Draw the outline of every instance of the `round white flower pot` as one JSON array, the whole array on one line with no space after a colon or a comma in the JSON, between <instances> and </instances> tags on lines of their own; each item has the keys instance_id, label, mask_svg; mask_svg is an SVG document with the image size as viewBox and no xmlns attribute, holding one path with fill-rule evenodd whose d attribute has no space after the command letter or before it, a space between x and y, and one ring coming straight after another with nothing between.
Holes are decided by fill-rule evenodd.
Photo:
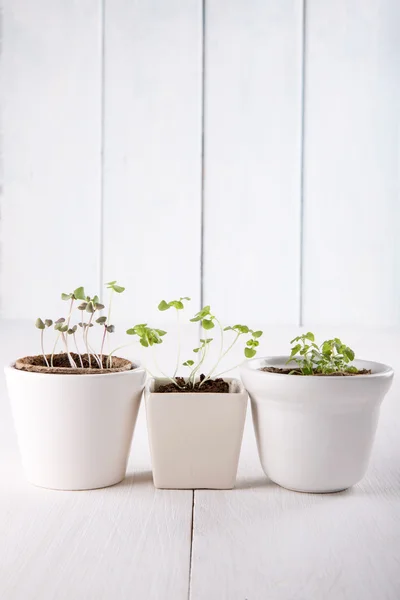
<instances>
[{"instance_id":1,"label":"round white flower pot","mask_svg":"<svg viewBox=\"0 0 400 600\"><path fill-rule=\"evenodd\" d=\"M339 491L354 485L362 479L367 469L377 426L381 402L390 388L393 377L393 368L380 363L365 361L353 361L357 369L371 369L373 374L352 376L299 376L265 372L258 370L265 366L284 367L288 357L279 356L249 360L241 369L241 377L251 399L253 421L260 459L265 474L274 482L286 488L297 491L318 493Z\"/></svg>"},{"instance_id":2,"label":"round white flower pot","mask_svg":"<svg viewBox=\"0 0 400 600\"><path fill-rule=\"evenodd\" d=\"M154 484L156 488L189 489L232 489L235 483L244 427L248 395L240 381L228 378L223 379L229 383L230 389L229 393L157 393L157 386L169 381L165 379L152 379L147 382L145 393L147 419Z\"/></svg>"},{"instance_id":3,"label":"round white flower pot","mask_svg":"<svg viewBox=\"0 0 400 600\"><path fill-rule=\"evenodd\" d=\"M130 447L146 376L144 368L137 368L127 371L102 374L53 374L28 372L17 369L13 365L5 368L6 379L22 461L28 481L35 485L47 488L66 490L80 490L106 487L120 482L125 476Z\"/></svg>"}]
</instances>

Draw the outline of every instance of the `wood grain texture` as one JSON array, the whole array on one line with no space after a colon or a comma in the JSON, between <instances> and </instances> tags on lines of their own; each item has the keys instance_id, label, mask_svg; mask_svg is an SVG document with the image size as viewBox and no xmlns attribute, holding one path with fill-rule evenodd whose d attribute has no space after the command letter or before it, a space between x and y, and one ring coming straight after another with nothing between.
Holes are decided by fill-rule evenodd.
<instances>
[{"instance_id":1,"label":"wood grain texture","mask_svg":"<svg viewBox=\"0 0 400 600\"><path fill-rule=\"evenodd\" d=\"M251 318L278 323L297 323L299 307L300 235L300 173L302 18L301 2L295 0L273 1L269 2L236 0L227 3L222 0L206 3L205 153L204 262L204 287L205 303L211 303L219 312L223 310L227 320L242 320Z\"/></svg>"},{"instance_id":2,"label":"wood grain texture","mask_svg":"<svg viewBox=\"0 0 400 600\"><path fill-rule=\"evenodd\" d=\"M304 235L304 321L340 323L394 325L400 322L400 247L398 241L400 214L399 162L400 92L400 47L398 33L400 26L400 4L394 0L341 0L333 4L310 0L307 4L306 33L305 140L304 204L305 210Z\"/></svg>"},{"instance_id":3,"label":"wood grain texture","mask_svg":"<svg viewBox=\"0 0 400 600\"><path fill-rule=\"evenodd\" d=\"M96 0L84 0L78 3L64 0L39 0L33 3L28 0L5 0L2 4L2 47L2 141L4 185L1 207L1 304L3 316L15 318L35 318L39 314L53 317L58 306L59 294L85 283L91 294L96 293L99 279L100 222L99 218L100 152L100 3Z\"/></svg>"},{"instance_id":4,"label":"wood grain texture","mask_svg":"<svg viewBox=\"0 0 400 600\"><path fill-rule=\"evenodd\" d=\"M189 295L198 307L200 296L201 213L201 59L202 53L201 0L172 0L166 3L161 0L131 2L127 0L107 2L105 40L105 75L107 84L105 93L104 234L104 258L105 280L116 278L129 288L131 295L121 299L121 316L139 320L150 319L157 314L157 306L163 295L167 301L176 297Z\"/></svg>"},{"instance_id":5,"label":"wood grain texture","mask_svg":"<svg viewBox=\"0 0 400 600\"><path fill-rule=\"evenodd\" d=\"M249 418L246 426L236 489L230 492L218 491L195 491L194 536L192 554L191 600L218 600L225 598L232 600L352 600L356 598L396 600L400 597L400 448L398 442L400 415L398 400L400 385L396 382L383 404L380 423L370 468L365 479L358 485L342 493L322 495L296 493L278 487L266 478L259 463L252 425ZM400 363L396 356L400 334L377 334L348 331L347 337L363 356L394 363L395 370ZM279 353L280 342L275 335L273 339Z\"/></svg>"}]
</instances>

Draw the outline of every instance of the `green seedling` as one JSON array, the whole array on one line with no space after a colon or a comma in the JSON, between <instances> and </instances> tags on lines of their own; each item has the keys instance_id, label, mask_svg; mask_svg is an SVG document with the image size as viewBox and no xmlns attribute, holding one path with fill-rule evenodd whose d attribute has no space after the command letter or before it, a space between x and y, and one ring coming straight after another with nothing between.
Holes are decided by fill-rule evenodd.
<instances>
[{"instance_id":1,"label":"green seedling","mask_svg":"<svg viewBox=\"0 0 400 600\"><path fill-rule=\"evenodd\" d=\"M50 327L53 323L54 322L50 319L46 319L43 323L42 319L38 318L35 323L36 328L38 328L41 332L40 336L41 340L41 347L42 353L46 366L49 367L49 365L44 349L44 331L45 329Z\"/></svg>"},{"instance_id":2,"label":"green seedling","mask_svg":"<svg viewBox=\"0 0 400 600\"><path fill-rule=\"evenodd\" d=\"M44 322L39 318L34 325L41 330L41 342L42 352L46 366L50 368L54 367L54 356L59 340L61 339L71 367L78 368L78 367L71 354L69 347L68 338L72 337L79 360L80 368L84 368L82 354L79 349L76 337L76 333L78 326L81 328L83 341L86 349L89 365L91 368L92 359L96 362L99 369L103 369L103 352L104 342L106 335L114 332L115 328L106 317L101 316L96 319L97 314L105 308L97 295L91 297L85 294L84 286L76 288L72 293L61 293L61 300L69 302L69 307L67 317L61 317L54 322L54 329L57 334L56 339L51 356L50 366L44 353L43 334L44 329L53 325L53 321L47 318ZM89 332L95 323L101 325L104 330L100 354L96 353L91 346L89 340ZM110 299L113 293L122 293L125 289L114 281L107 284L107 288L111 290ZM71 321L75 306L75 301L80 301L79 305L75 307L81 314L81 319L79 323L71 326ZM111 366L111 360L105 367ZM84 318L87 314L87 320Z\"/></svg>"},{"instance_id":3,"label":"green seedling","mask_svg":"<svg viewBox=\"0 0 400 600\"><path fill-rule=\"evenodd\" d=\"M180 315L180 311L184 309L184 301L190 301L190 297L182 297L178 300L173 300L167 303L164 299L159 303L158 308L159 311L166 311L173 307L176 311L177 320L178 336L178 343L177 358L175 370L173 375L173 379L175 379L180 363L181 347Z\"/></svg>"},{"instance_id":4,"label":"green seedling","mask_svg":"<svg viewBox=\"0 0 400 600\"><path fill-rule=\"evenodd\" d=\"M347 372L352 373L357 373L357 368L350 364L354 359L355 355L353 350L341 342L339 338L324 341L320 346L315 342L315 335L311 332L295 337L290 343L292 345L290 357L287 363L296 362L298 370L303 375L312 375L318 373L322 374L343 373ZM295 369L290 373L296 373Z\"/></svg>"},{"instance_id":5,"label":"green seedling","mask_svg":"<svg viewBox=\"0 0 400 600\"><path fill-rule=\"evenodd\" d=\"M220 334L219 353L214 365L199 385L199 388L212 377L216 378L240 365L238 365L215 375L217 369L221 361L231 350L242 335L247 338L244 349L244 357L249 358L255 356L260 338L263 332L259 330L253 331L248 326L239 324L223 328L222 324L212 312L210 306L206 305L191 318L189 322L198 323L206 332L218 326ZM203 367L214 338L200 338L200 345L193 349L197 359L187 359L181 365L189 369L189 374L187 378L188 387L194 387L199 370ZM162 337L166 332L160 334L160 330L151 329L145 324L139 324L126 331L130 335L137 335L142 346L147 347L162 343ZM168 302L164 300L159 303L158 308L162 312L171 308L176 308L179 327L179 312L184 309L184 301L188 301L189 297L181 297L180 299ZM177 372L180 365L180 341L178 332L178 356L175 371L172 377L168 376L158 367L153 350L154 363L161 373L178 387L181 387L177 380ZM231 330L235 335L234 339L225 345L224 334ZM151 344L149 335L153 337Z\"/></svg>"}]
</instances>

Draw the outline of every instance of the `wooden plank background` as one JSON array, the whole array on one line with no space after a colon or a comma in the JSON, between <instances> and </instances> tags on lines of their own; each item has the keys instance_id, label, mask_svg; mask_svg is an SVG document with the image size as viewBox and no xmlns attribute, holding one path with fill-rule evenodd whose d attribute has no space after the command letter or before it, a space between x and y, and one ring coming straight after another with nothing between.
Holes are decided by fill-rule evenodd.
<instances>
[{"instance_id":1,"label":"wooden plank background","mask_svg":"<svg viewBox=\"0 0 400 600\"><path fill-rule=\"evenodd\" d=\"M0 283L1 316L8 318L58 316L58 293L84 283L93 294L105 280L117 278L128 288L120 303L121 320L152 320L159 299L189 294L197 307L201 300L209 303L227 319L282 324L315 323L398 326L400 319L399 163L400 47L400 5L394 0L342 0L332 4L312 0L271 0L265 1L149 0L83 0L79 3L66 0L3 0L2 105L2 167Z\"/></svg>"}]
</instances>

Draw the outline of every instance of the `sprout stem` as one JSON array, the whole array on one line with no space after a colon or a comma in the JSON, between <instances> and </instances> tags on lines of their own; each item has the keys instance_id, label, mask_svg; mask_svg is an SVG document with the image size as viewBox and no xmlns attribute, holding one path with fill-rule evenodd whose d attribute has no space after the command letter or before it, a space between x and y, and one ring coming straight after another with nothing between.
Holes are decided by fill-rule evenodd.
<instances>
[{"instance_id":1,"label":"sprout stem","mask_svg":"<svg viewBox=\"0 0 400 600\"><path fill-rule=\"evenodd\" d=\"M220 357L213 369L210 372L202 383L207 380L210 379L213 374L217 368L222 359L225 357L236 343L242 333L238 332L235 338L228 348L225 351ZM235 368L237 367L232 367Z\"/></svg>"},{"instance_id":2,"label":"sprout stem","mask_svg":"<svg viewBox=\"0 0 400 600\"><path fill-rule=\"evenodd\" d=\"M44 347L43 334L44 330L42 328L41 330L41 344L42 352L46 366L49 368L49 364L46 356L44 351Z\"/></svg>"},{"instance_id":3,"label":"sprout stem","mask_svg":"<svg viewBox=\"0 0 400 600\"><path fill-rule=\"evenodd\" d=\"M69 326L72 313L74 301L74 297L73 299L72 297L70 305L70 309L69 313L67 317L67 324L69 330Z\"/></svg>"},{"instance_id":4,"label":"sprout stem","mask_svg":"<svg viewBox=\"0 0 400 600\"><path fill-rule=\"evenodd\" d=\"M223 355L224 335L223 328L220 322L216 317L215 319L219 326L220 330L220 348L219 357L217 361L214 366L209 373L202 382L201 381L199 386L200 387L208 380L209 380L212 375L218 366L224 354Z\"/></svg>"},{"instance_id":5,"label":"sprout stem","mask_svg":"<svg viewBox=\"0 0 400 600\"><path fill-rule=\"evenodd\" d=\"M221 372L214 376L215 379L219 377L224 374L229 372L240 367L243 363L245 361L242 361L242 362L233 367L230 368Z\"/></svg>"},{"instance_id":6,"label":"sprout stem","mask_svg":"<svg viewBox=\"0 0 400 600\"><path fill-rule=\"evenodd\" d=\"M100 356L101 366L103 363L103 352L104 346L107 330L106 325L104 325L104 330L101 347Z\"/></svg>"},{"instance_id":7,"label":"sprout stem","mask_svg":"<svg viewBox=\"0 0 400 600\"><path fill-rule=\"evenodd\" d=\"M95 312L95 311L92 313L91 313L89 321L86 327L85 343L87 351L89 366L90 369L91 367L91 358L89 348L88 339L88 335L92 319Z\"/></svg>"},{"instance_id":8,"label":"sprout stem","mask_svg":"<svg viewBox=\"0 0 400 600\"><path fill-rule=\"evenodd\" d=\"M51 367L53 367L53 361L54 355L56 348L58 342L60 337L61 333L58 333L54 346L52 351L51 358Z\"/></svg>"},{"instance_id":9,"label":"sprout stem","mask_svg":"<svg viewBox=\"0 0 400 600\"><path fill-rule=\"evenodd\" d=\"M65 348L70 364L71 368L77 369L77 366L75 362L70 354L68 350L67 342L65 338L65 336L63 332L61 332L62 338Z\"/></svg>"},{"instance_id":10,"label":"sprout stem","mask_svg":"<svg viewBox=\"0 0 400 600\"><path fill-rule=\"evenodd\" d=\"M146 340L147 340L149 346L150 346L153 358L154 364L157 370L168 380L179 388L181 388L181 387L174 378L169 377L167 374L162 371L157 362L156 356L155 354L154 345L151 345L149 341L148 336L146 336Z\"/></svg>"},{"instance_id":11,"label":"sprout stem","mask_svg":"<svg viewBox=\"0 0 400 600\"><path fill-rule=\"evenodd\" d=\"M204 344L201 351L200 358L198 363L192 371L188 381L192 381L192 384L194 388L195 382L195 376L198 371L203 363L204 363L208 349L209 344Z\"/></svg>"},{"instance_id":12,"label":"sprout stem","mask_svg":"<svg viewBox=\"0 0 400 600\"><path fill-rule=\"evenodd\" d=\"M99 357L95 352L91 346L89 344L89 348L91 352L91 353L95 359L100 370L101 369L103 368Z\"/></svg>"},{"instance_id":13,"label":"sprout stem","mask_svg":"<svg viewBox=\"0 0 400 600\"><path fill-rule=\"evenodd\" d=\"M73 333L73 337L74 339L75 345L79 358L82 370L84 368L83 365L82 357L78 347L76 338L75 333Z\"/></svg>"},{"instance_id":14,"label":"sprout stem","mask_svg":"<svg viewBox=\"0 0 400 600\"><path fill-rule=\"evenodd\" d=\"M179 309L176 309L177 319L177 330L178 342L177 357L177 361L175 370L173 375L173 379L175 379L178 369L180 365L181 345L180 323Z\"/></svg>"}]
</instances>

